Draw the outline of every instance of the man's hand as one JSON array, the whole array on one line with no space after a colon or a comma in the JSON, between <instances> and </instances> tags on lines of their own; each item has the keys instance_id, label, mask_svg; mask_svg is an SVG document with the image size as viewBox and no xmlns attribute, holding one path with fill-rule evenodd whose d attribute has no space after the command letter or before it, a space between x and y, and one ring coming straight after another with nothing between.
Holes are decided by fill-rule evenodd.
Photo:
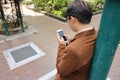
<instances>
[{"instance_id":1,"label":"man's hand","mask_svg":"<svg viewBox=\"0 0 120 80\"><path fill-rule=\"evenodd\" d=\"M63 38L60 37L58 33L57 32L57 37L59 44L65 44Z\"/></svg>"},{"instance_id":2,"label":"man's hand","mask_svg":"<svg viewBox=\"0 0 120 80\"><path fill-rule=\"evenodd\" d=\"M58 33L57 32L57 37L59 44L63 44L66 45L67 44L68 45L71 39L69 35L65 35L65 36L67 40L67 42L65 43L63 38L60 38Z\"/></svg>"}]
</instances>

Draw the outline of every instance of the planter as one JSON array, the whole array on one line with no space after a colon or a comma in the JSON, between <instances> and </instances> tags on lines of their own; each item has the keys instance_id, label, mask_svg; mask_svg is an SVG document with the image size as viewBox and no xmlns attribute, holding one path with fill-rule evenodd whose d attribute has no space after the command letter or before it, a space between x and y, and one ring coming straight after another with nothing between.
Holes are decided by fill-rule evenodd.
<instances>
[{"instance_id":1,"label":"planter","mask_svg":"<svg viewBox=\"0 0 120 80\"><path fill-rule=\"evenodd\" d=\"M66 20L66 18L61 17L47 12L44 13L44 14L51 17L63 22L67 21Z\"/></svg>"},{"instance_id":2,"label":"planter","mask_svg":"<svg viewBox=\"0 0 120 80\"><path fill-rule=\"evenodd\" d=\"M19 27L9 29L9 31L11 35L20 33L21 31L22 33L21 26L17 26ZM5 35L5 31L3 25L1 30L0 28L0 34ZM28 25L25 21L24 23L24 29L27 29L28 27Z\"/></svg>"},{"instance_id":3,"label":"planter","mask_svg":"<svg viewBox=\"0 0 120 80\"><path fill-rule=\"evenodd\" d=\"M66 18L61 17L47 12L45 11L38 11L36 12L41 12L41 13L53 18L54 18L60 21L65 22L66 20ZM96 15L102 13L102 10L100 10L96 12L93 12L93 15ZM32 6L27 6L27 8L32 10L37 11L32 7L34 6L30 7Z\"/></svg>"},{"instance_id":4,"label":"planter","mask_svg":"<svg viewBox=\"0 0 120 80\"><path fill-rule=\"evenodd\" d=\"M47 12L41 12L44 13L46 15L56 19L61 21L64 22L66 21L66 18L61 17ZM93 15L96 15L102 13L102 10L100 10L96 12L93 12Z\"/></svg>"},{"instance_id":5,"label":"planter","mask_svg":"<svg viewBox=\"0 0 120 80\"><path fill-rule=\"evenodd\" d=\"M96 15L102 13L103 10L100 10L96 12L93 12L93 15Z\"/></svg>"}]
</instances>

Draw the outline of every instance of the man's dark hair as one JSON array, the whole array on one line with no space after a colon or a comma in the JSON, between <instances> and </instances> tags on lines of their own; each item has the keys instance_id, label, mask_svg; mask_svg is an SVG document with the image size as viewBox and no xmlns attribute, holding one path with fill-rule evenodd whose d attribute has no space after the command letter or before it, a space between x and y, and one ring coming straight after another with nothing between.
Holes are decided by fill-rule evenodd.
<instances>
[{"instance_id":1,"label":"man's dark hair","mask_svg":"<svg viewBox=\"0 0 120 80\"><path fill-rule=\"evenodd\" d=\"M71 16L76 17L80 23L85 24L89 24L91 20L92 14L93 16L92 10L88 3L82 0L74 0L74 1L70 3L67 9L67 16L69 20Z\"/></svg>"}]
</instances>

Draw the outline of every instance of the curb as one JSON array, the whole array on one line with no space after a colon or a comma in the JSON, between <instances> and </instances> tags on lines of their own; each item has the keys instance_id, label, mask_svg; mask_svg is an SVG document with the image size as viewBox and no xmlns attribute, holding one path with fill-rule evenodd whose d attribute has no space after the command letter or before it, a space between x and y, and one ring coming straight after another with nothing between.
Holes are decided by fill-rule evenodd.
<instances>
[{"instance_id":1,"label":"curb","mask_svg":"<svg viewBox=\"0 0 120 80\"><path fill-rule=\"evenodd\" d=\"M8 28L8 29L10 33L10 35L12 35L17 34L22 32L21 25L15 28L11 29ZM28 28L28 24L27 23L23 21L24 26L24 30L26 30ZM4 29L1 29L0 32L1 35L5 35L6 34ZM9 27L9 26L8 25L8 27Z\"/></svg>"},{"instance_id":2,"label":"curb","mask_svg":"<svg viewBox=\"0 0 120 80\"><path fill-rule=\"evenodd\" d=\"M46 15L53 18L63 22L67 21L66 20L66 18L61 17L47 12L43 14L45 14Z\"/></svg>"},{"instance_id":3,"label":"curb","mask_svg":"<svg viewBox=\"0 0 120 80\"><path fill-rule=\"evenodd\" d=\"M98 14L102 13L103 10L100 10L96 12L93 12L93 16Z\"/></svg>"},{"instance_id":4,"label":"curb","mask_svg":"<svg viewBox=\"0 0 120 80\"><path fill-rule=\"evenodd\" d=\"M50 17L54 18L63 22L67 21L66 20L66 18L61 17L47 12L44 12L44 14ZM102 13L102 10L99 10L101 11L93 12L93 16L98 14Z\"/></svg>"}]
</instances>

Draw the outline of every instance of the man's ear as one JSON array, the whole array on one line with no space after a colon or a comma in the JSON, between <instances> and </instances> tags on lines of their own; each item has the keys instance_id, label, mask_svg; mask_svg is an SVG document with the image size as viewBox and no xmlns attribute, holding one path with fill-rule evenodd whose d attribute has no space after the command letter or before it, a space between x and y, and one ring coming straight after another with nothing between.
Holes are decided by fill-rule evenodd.
<instances>
[{"instance_id":1,"label":"man's ear","mask_svg":"<svg viewBox=\"0 0 120 80\"><path fill-rule=\"evenodd\" d=\"M71 16L71 19L74 24L76 20L76 18L72 16Z\"/></svg>"}]
</instances>

